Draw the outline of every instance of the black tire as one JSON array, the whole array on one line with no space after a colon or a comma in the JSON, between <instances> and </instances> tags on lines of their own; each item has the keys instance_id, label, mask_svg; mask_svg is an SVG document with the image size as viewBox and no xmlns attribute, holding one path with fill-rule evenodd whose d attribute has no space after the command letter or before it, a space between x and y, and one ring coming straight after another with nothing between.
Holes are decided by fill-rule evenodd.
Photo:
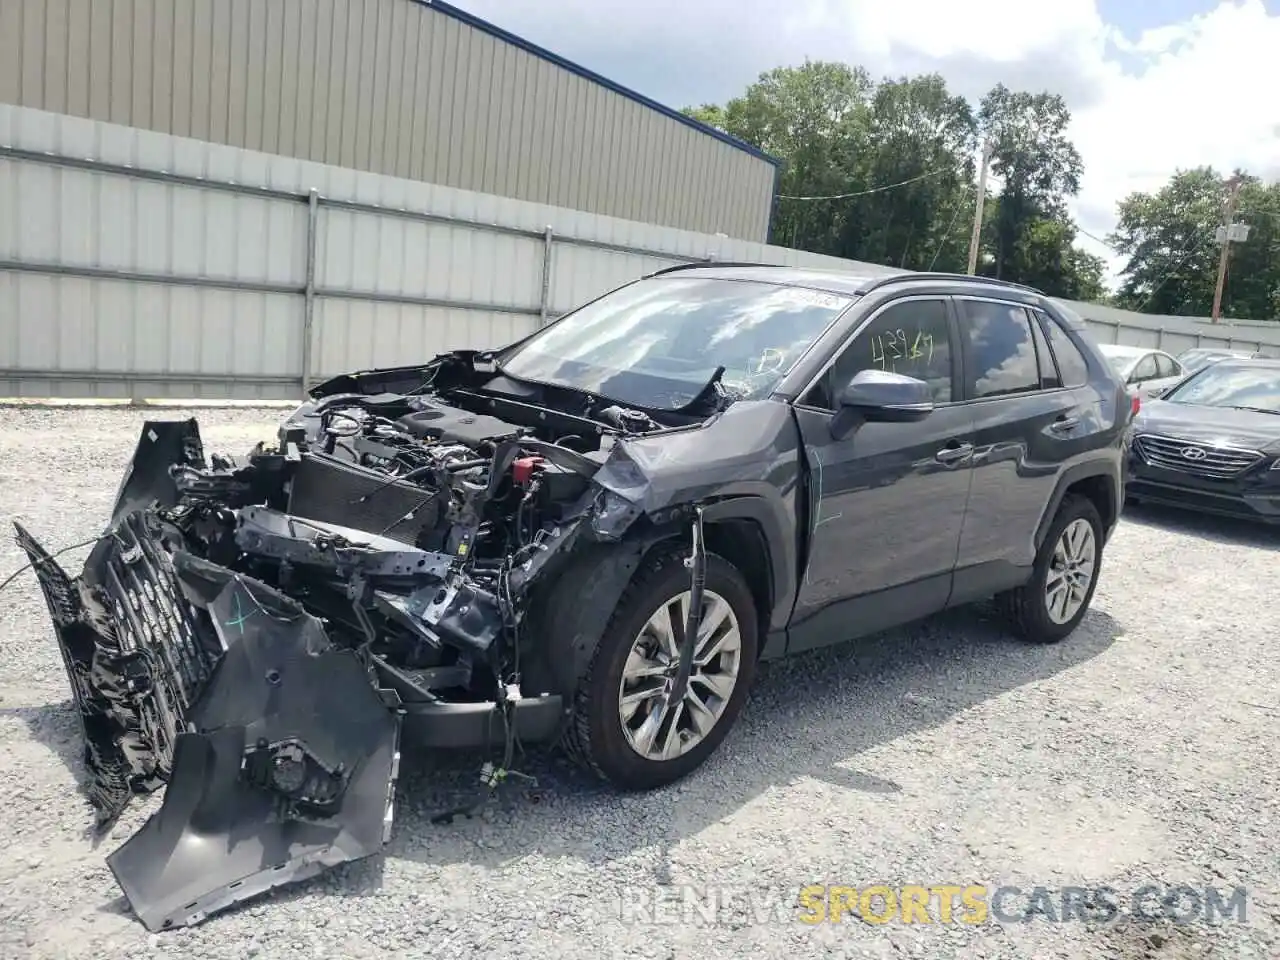
<instances>
[{"instance_id":1,"label":"black tire","mask_svg":"<svg viewBox=\"0 0 1280 960\"><path fill-rule=\"evenodd\" d=\"M1022 586L999 596L997 601L1019 636L1029 643L1048 644L1059 642L1073 632L1088 612L1100 575L1103 558L1103 524L1097 509L1089 499L1069 493L1064 499L1037 555L1030 580ZM1049 616L1045 592L1051 559L1057 544L1067 526L1079 519L1085 519L1092 527L1095 549L1095 561L1092 580L1086 592L1083 604L1073 617L1060 625Z\"/></svg>"},{"instance_id":2,"label":"black tire","mask_svg":"<svg viewBox=\"0 0 1280 960\"><path fill-rule=\"evenodd\" d=\"M626 790L651 790L679 780L701 765L723 740L741 712L754 677L758 651L758 616L751 592L741 573L729 562L716 554L708 554L705 587L726 600L737 618L741 636L740 664L736 685L720 718L701 742L673 760L659 761L643 757L628 744L619 717L619 690L626 661L636 637L657 608L690 588L690 572L683 564L683 554L665 550L639 569L620 599L578 687L563 744L570 757L616 787Z\"/></svg>"}]
</instances>

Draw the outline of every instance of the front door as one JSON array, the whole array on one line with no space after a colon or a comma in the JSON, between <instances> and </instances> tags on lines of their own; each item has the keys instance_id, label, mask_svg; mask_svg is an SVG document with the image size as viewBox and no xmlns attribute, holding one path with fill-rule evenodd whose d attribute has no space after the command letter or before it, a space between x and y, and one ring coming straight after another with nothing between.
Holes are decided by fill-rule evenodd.
<instances>
[{"instance_id":1,"label":"front door","mask_svg":"<svg viewBox=\"0 0 1280 960\"><path fill-rule=\"evenodd\" d=\"M971 412L958 402L959 354L945 297L913 297L891 302L876 313L795 406L809 474L809 548L792 620L791 651L838 642L936 612L947 604L970 484L972 441ZM932 385L936 410L918 423L867 423L839 440L830 433L837 395L855 374L870 367L921 378Z\"/></svg>"}]
</instances>

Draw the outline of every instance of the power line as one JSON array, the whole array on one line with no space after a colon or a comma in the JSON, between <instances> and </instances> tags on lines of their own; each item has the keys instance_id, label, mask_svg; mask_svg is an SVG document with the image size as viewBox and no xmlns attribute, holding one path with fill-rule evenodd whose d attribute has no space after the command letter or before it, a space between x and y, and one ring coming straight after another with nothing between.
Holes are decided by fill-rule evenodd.
<instances>
[{"instance_id":1,"label":"power line","mask_svg":"<svg viewBox=\"0 0 1280 960\"><path fill-rule=\"evenodd\" d=\"M949 172L953 168L943 167L899 182L865 190L834 195L816 196L779 195L778 199L801 201L835 200L859 197L887 191Z\"/></svg>"},{"instance_id":2,"label":"power line","mask_svg":"<svg viewBox=\"0 0 1280 960\"><path fill-rule=\"evenodd\" d=\"M1108 250L1118 255L1122 255L1118 250L1109 243L1079 226L1074 220L1072 224L1076 231L1086 237L1093 240L1101 245Z\"/></svg>"},{"instance_id":3,"label":"power line","mask_svg":"<svg viewBox=\"0 0 1280 960\"><path fill-rule=\"evenodd\" d=\"M951 220L933 256L928 269L932 271L943 248L950 239L956 223L959 218L959 214L966 204L965 202L956 203Z\"/></svg>"}]
</instances>

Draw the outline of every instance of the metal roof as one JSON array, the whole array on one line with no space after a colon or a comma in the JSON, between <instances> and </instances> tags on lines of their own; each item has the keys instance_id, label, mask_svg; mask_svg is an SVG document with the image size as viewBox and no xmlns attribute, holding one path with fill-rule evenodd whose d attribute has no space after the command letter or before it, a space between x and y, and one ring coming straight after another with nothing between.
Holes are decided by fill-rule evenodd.
<instances>
[{"instance_id":1,"label":"metal roof","mask_svg":"<svg viewBox=\"0 0 1280 960\"><path fill-rule=\"evenodd\" d=\"M860 294L878 276L850 271L757 264L686 264L658 271L654 276L686 277L771 283L782 286L793 286L850 296Z\"/></svg>"},{"instance_id":2,"label":"metal roof","mask_svg":"<svg viewBox=\"0 0 1280 960\"><path fill-rule=\"evenodd\" d=\"M882 287L900 284L927 283L957 285L956 295L962 290L972 293L975 288L1023 298L1045 297L1041 291L1022 285L980 276L933 272L915 272L911 271L804 267L741 262L737 263L697 262L677 265L657 271L649 276L693 276L730 280L749 280L801 287L842 295L862 295Z\"/></svg>"},{"instance_id":3,"label":"metal roof","mask_svg":"<svg viewBox=\"0 0 1280 960\"><path fill-rule=\"evenodd\" d=\"M441 0L412 0L449 16L560 67L698 131L780 168L781 160L768 154L756 147L716 128L700 122L674 109L610 80L599 74L478 17Z\"/></svg>"}]
</instances>

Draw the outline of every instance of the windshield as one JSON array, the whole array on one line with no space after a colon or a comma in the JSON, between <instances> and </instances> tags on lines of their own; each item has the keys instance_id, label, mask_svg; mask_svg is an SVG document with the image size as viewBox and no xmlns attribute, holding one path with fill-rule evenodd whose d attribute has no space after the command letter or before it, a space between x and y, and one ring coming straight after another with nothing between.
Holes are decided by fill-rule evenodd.
<instances>
[{"instance_id":1,"label":"windshield","mask_svg":"<svg viewBox=\"0 0 1280 960\"><path fill-rule=\"evenodd\" d=\"M1198 351L1194 350L1183 355L1184 359L1180 360L1185 371L1194 372L1217 362L1235 357L1239 357L1243 355L1209 350Z\"/></svg>"},{"instance_id":2,"label":"windshield","mask_svg":"<svg viewBox=\"0 0 1280 960\"><path fill-rule=\"evenodd\" d=\"M852 301L850 297L760 282L702 278L659 277L638 281L604 296L556 322L501 359L501 370L510 377L584 390L625 404L655 410L675 410L689 405L707 384L718 366L726 367L722 382L737 399L758 399L767 396L800 357Z\"/></svg>"},{"instance_id":3,"label":"windshield","mask_svg":"<svg viewBox=\"0 0 1280 960\"><path fill-rule=\"evenodd\" d=\"M1180 384L1163 397L1168 402L1219 407L1236 407L1280 413L1280 366L1242 366L1225 360L1211 365Z\"/></svg>"}]
</instances>

